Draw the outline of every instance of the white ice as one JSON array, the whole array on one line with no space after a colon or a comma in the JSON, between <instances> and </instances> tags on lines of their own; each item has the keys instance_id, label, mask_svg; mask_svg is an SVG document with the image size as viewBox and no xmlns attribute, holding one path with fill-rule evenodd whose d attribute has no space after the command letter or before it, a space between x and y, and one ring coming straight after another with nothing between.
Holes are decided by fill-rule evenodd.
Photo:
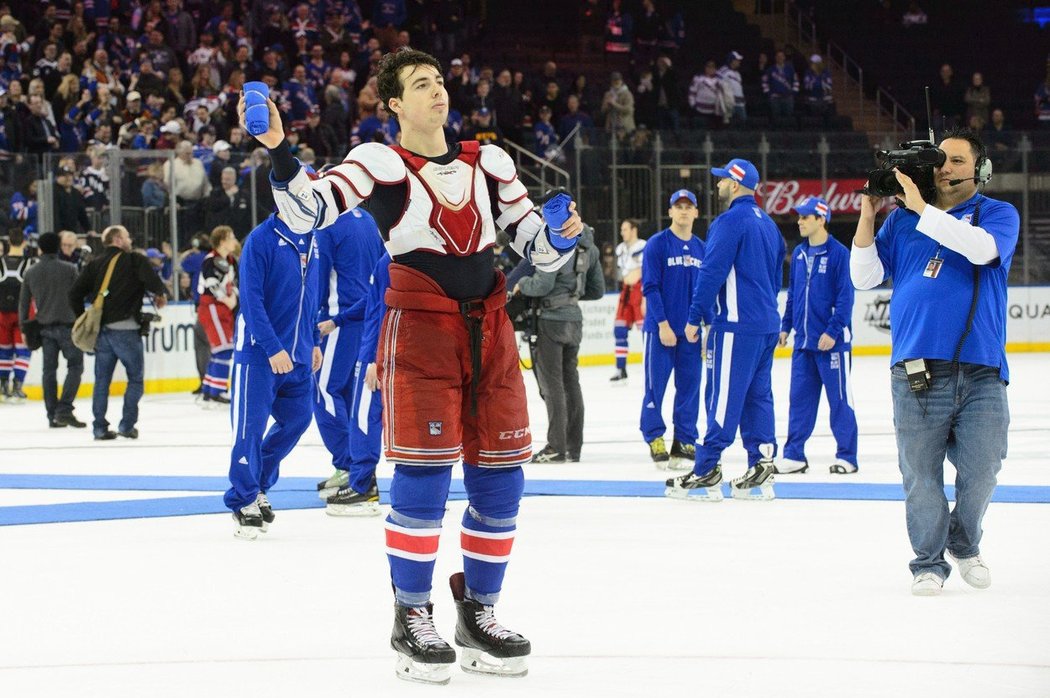
<instances>
[{"instance_id":1,"label":"white ice","mask_svg":"<svg viewBox=\"0 0 1050 698\"><path fill-rule=\"evenodd\" d=\"M316 509L280 512L269 533L257 543L237 541L228 515L0 527L0 697L47 696L430 696L851 696L937 695L995 697L1050 696L1050 556L1043 536L1050 528L1050 504L991 504L981 549L995 580L989 591L972 590L954 573L939 598L911 597L903 502L785 500L707 504L652 498L530 497L522 505L519 532L497 617L529 637L534 647L529 676L520 680L477 677L455 670L449 688L418 686L397 680L388 643L392 605L380 519L335 519ZM202 411L185 395L148 395L143 399L138 442L93 443L89 430L48 430L40 403L0 406L0 472L25 474L226 475L229 425L223 413ZM581 370L588 413L582 463L527 467L527 476L539 479L660 480L637 429L642 387L640 367L634 364L628 388L609 387L609 366ZM835 451L823 407L807 454L814 468L804 476L780 476L779 482L899 483L891 418L886 357L859 357L854 362L854 386L860 429L860 474L844 477L826 473ZM1014 354L1012 364L1010 453L1000 477L1001 484L1049 486L1045 464L1050 446L1048 354ZM435 610L439 629L451 640L455 614L445 579L459 568L458 531L463 502L450 502L435 579ZM0 489L0 506L202 494ZM282 468L285 476L324 477L331 467L315 427ZM786 434L788 361L778 360L773 368L779 438ZM536 445L544 444L546 418L531 375L526 375ZM743 471L742 448L734 444L723 459L728 478ZM90 421L90 399L77 401L79 418ZM112 399L109 418L116 422L121 399Z\"/></svg>"}]
</instances>

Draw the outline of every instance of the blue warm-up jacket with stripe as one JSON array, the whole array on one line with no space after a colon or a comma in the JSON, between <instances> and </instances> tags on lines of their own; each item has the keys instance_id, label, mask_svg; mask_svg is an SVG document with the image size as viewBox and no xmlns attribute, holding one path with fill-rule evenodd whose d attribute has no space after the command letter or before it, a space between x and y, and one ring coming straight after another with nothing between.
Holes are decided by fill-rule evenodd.
<instances>
[{"instance_id":1,"label":"blue warm-up jacket with stripe","mask_svg":"<svg viewBox=\"0 0 1050 698\"><path fill-rule=\"evenodd\" d=\"M699 325L701 320L718 330L743 334L777 334L781 321L776 298L781 286L783 260L786 252L785 242L777 226L752 197L740 197L733 201L727 210L716 218L709 228L703 264L700 269L689 313L689 324Z\"/></svg>"},{"instance_id":2,"label":"blue warm-up jacket with stripe","mask_svg":"<svg viewBox=\"0 0 1050 698\"><path fill-rule=\"evenodd\" d=\"M320 261L319 273L321 309L320 320L332 318L348 309L367 294L369 287L368 280L375 262L384 254L383 242L374 219L368 212L360 208L355 208L338 217L331 226L315 231Z\"/></svg>"},{"instance_id":3,"label":"blue warm-up jacket with stripe","mask_svg":"<svg viewBox=\"0 0 1050 698\"><path fill-rule=\"evenodd\" d=\"M687 241L681 240L668 227L650 238L644 247L642 289L646 303L646 313L643 330L657 334L660 322L667 321L671 329L676 335L683 337L689 306L695 286L697 275L704 259L705 242L694 236Z\"/></svg>"},{"instance_id":4,"label":"blue warm-up jacket with stripe","mask_svg":"<svg viewBox=\"0 0 1050 698\"><path fill-rule=\"evenodd\" d=\"M295 364L311 365L313 348L320 343L317 326L319 254L313 234L297 235L276 214L272 214L251 232L245 241L240 261L240 314L238 319L235 360L240 363L268 364L269 357L286 350Z\"/></svg>"},{"instance_id":5,"label":"blue warm-up jacket with stripe","mask_svg":"<svg viewBox=\"0 0 1050 698\"><path fill-rule=\"evenodd\" d=\"M781 332L795 331L794 348L818 352L818 338L825 333L836 341L835 351L848 351L852 340L851 321L854 298L854 290L850 275L849 252L846 247L830 236L822 249L815 254L811 270L807 268L806 256L811 244L806 239L794 249L791 264L785 314L781 326Z\"/></svg>"}]
</instances>

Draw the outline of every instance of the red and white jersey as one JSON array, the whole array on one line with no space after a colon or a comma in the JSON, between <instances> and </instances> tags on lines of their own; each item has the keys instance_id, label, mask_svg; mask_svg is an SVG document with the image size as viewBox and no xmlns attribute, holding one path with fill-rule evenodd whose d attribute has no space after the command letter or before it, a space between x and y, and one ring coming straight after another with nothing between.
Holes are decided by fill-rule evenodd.
<instances>
[{"instance_id":1,"label":"red and white jersey","mask_svg":"<svg viewBox=\"0 0 1050 698\"><path fill-rule=\"evenodd\" d=\"M236 260L231 256L225 258L221 257L213 250L204 259L198 279L198 293L202 298L210 296L217 300L238 296L237 277L237 267Z\"/></svg>"},{"instance_id":2,"label":"red and white jersey","mask_svg":"<svg viewBox=\"0 0 1050 698\"><path fill-rule=\"evenodd\" d=\"M543 271L555 271L573 255L563 255L550 245L543 219L533 209L526 187L519 181L513 159L499 147L468 141L459 144L460 153L446 165L411 153L399 147L369 142L353 148L344 161L319 177L310 177L303 168L284 186L273 186L275 201L283 219L297 232L326 227L344 212L359 205L384 186L403 185L408 189L400 216L389 226L379 226L392 258L415 250L465 258L494 245L497 227L511 234L511 247Z\"/></svg>"}]
</instances>

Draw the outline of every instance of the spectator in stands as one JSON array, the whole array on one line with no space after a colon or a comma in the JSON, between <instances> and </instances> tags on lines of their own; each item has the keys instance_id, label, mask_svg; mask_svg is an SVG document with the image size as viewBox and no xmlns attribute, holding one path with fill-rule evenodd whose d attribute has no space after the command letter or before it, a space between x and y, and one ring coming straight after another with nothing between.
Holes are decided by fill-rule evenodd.
<instances>
[{"instance_id":1,"label":"spectator in stands","mask_svg":"<svg viewBox=\"0 0 1050 698\"><path fill-rule=\"evenodd\" d=\"M317 97L307 79L305 66L300 64L293 67L292 77L282 84L282 94L288 105L288 114L292 121L304 121L309 111L317 105Z\"/></svg>"},{"instance_id":2,"label":"spectator in stands","mask_svg":"<svg viewBox=\"0 0 1050 698\"><path fill-rule=\"evenodd\" d=\"M138 134L133 136L131 145L131 149L136 150L143 150L154 149L157 141L156 126L156 122L147 117L143 117L138 120L139 130Z\"/></svg>"},{"instance_id":3,"label":"spectator in stands","mask_svg":"<svg viewBox=\"0 0 1050 698\"><path fill-rule=\"evenodd\" d=\"M654 94L656 98L656 128L677 130L679 125L679 89L677 75L669 56L660 56L655 63L652 77Z\"/></svg>"},{"instance_id":4,"label":"spectator in stands","mask_svg":"<svg viewBox=\"0 0 1050 698\"><path fill-rule=\"evenodd\" d=\"M491 92L491 83L487 80L482 79L477 81L474 87L474 94L467 104L471 111L483 109L494 110L494 101Z\"/></svg>"},{"instance_id":5,"label":"spectator in stands","mask_svg":"<svg viewBox=\"0 0 1050 698\"><path fill-rule=\"evenodd\" d=\"M622 0L612 0L611 8L606 19L605 38L605 52L615 54L625 54L630 52L633 44L634 33L633 18L631 14L622 10Z\"/></svg>"},{"instance_id":6,"label":"spectator in stands","mask_svg":"<svg viewBox=\"0 0 1050 698\"><path fill-rule=\"evenodd\" d=\"M193 17L183 9L183 3L179 0L166 0L166 6L164 16L167 33L168 44L179 57L180 62L185 61L185 57L197 46L197 32Z\"/></svg>"},{"instance_id":7,"label":"spectator in stands","mask_svg":"<svg viewBox=\"0 0 1050 698\"><path fill-rule=\"evenodd\" d=\"M140 53L137 72L133 71L131 88L148 97L151 95L163 96L166 89L166 73L160 71L154 66L149 52Z\"/></svg>"},{"instance_id":8,"label":"spectator in stands","mask_svg":"<svg viewBox=\"0 0 1050 698\"><path fill-rule=\"evenodd\" d=\"M37 233L37 218L38 204L36 196L37 192L37 185L34 179L27 184L25 193L15 192L12 196L10 206L10 219L20 227L27 236Z\"/></svg>"},{"instance_id":9,"label":"spectator in stands","mask_svg":"<svg viewBox=\"0 0 1050 698\"><path fill-rule=\"evenodd\" d=\"M237 171L232 167L227 166L221 170L220 181L220 186L211 192L207 201L207 215L205 221L205 229L211 229L221 225L226 225L232 228L239 239L243 239L252 229L251 220L251 204L247 192L237 185Z\"/></svg>"},{"instance_id":10,"label":"spectator in stands","mask_svg":"<svg viewBox=\"0 0 1050 698\"><path fill-rule=\"evenodd\" d=\"M830 69L826 67L820 54L812 54L809 60L809 65L804 75L803 82L802 94L807 111L810 115L827 117L831 112L834 98L832 90L832 75Z\"/></svg>"},{"instance_id":11,"label":"spectator in stands","mask_svg":"<svg viewBox=\"0 0 1050 698\"><path fill-rule=\"evenodd\" d=\"M308 146L315 151L316 156L323 159L340 158L347 153L339 149L336 135L332 128L321 121L320 107L314 106L307 112L306 124L301 133L302 141Z\"/></svg>"},{"instance_id":12,"label":"spectator in stands","mask_svg":"<svg viewBox=\"0 0 1050 698\"><path fill-rule=\"evenodd\" d=\"M362 120L371 116L375 116L378 107L380 103L378 92L376 77L372 76L358 93L357 104L357 110L358 118Z\"/></svg>"},{"instance_id":13,"label":"spectator in stands","mask_svg":"<svg viewBox=\"0 0 1050 698\"><path fill-rule=\"evenodd\" d=\"M593 114L597 99L592 88L588 84L588 80L586 74L580 73L576 77L568 91L567 96L575 96L579 103L579 110L588 114Z\"/></svg>"},{"instance_id":14,"label":"spectator in stands","mask_svg":"<svg viewBox=\"0 0 1050 698\"><path fill-rule=\"evenodd\" d=\"M650 65L657 57L658 43L663 21L652 0L642 0L641 9L634 23L634 58L637 64L644 66Z\"/></svg>"},{"instance_id":15,"label":"spectator in stands","mask_svg":"<svg viewBox=\"0 0 1050 698\"><path fill-rule=\"evenodd\" d=\"M983 73L975 72L972 76L971 86L967 88L964 98L966 105L966 119L971 128L980 131L988 123L991 99L989 87L983 83ZM971 122L974 118L978 119L976 123Z\"/></svg>"},{"instance_id":16,"label":"spectator in stands","mask_svg":"<svg viewBox=\"0 0 1050 698\"><path fill-rule=\"evenodd\" d=\"M952 129L960 125L965 106L963 89L954 81L953 70L950 64L945 63L940 67L939 78L931 88L930 92L935 129Z\"/></svg>"},{"instance_id":17,"label":"spectator in stands","mask_svg":"<svg viewBox=\"0 0 1050 698\"><path fill-rule=\"evenodd\" d=\"M719 82L723 102L732 105L731 111L723 115L723 122L739 126L746 121L746 104L742 84L742 79L739 69L744 56L733 49L726 57L725 62L718 70L716 74Z\"/></svg>"},{"instance_id":18,"label":"spectator in stands","mask_svg":"<svg viewBox=\"0 0 1050 698\"><path fill-rule=\"evenodd\" d=\"M762 79L762 90L769 100L770 109L774 122L788 120L794 116L794 99L799 90L799 81L792 64L786 60L786 53L782 50L778 50L775 55L774 64L766 69Z\"/></svg>"},{"instance_id":19,"label":"spectator in stands","mask_svg":"<svg viewBox=\"0 0 1050 698\"><path fill-rule=\"evenodd\" d=\"M635 130L634 105L634 97L624 82L621 73L614 72L610 74L610 87L603 98L601 109L605 117L606 129L621 138ZM618 1L613 6L618 6Z\"/></svg>"},{"instance_id":20,"label":"spectator in stands","mask_svg":"<svg viewBox=\"0 0 1050 698\"><path fill-rule=\"evenodd\" d=\"M483 145L494 144L500 147L504 147L502 130L492 120L492 113L486 108L482 108L473 112L470 124L463 127L463 140L476 140Z\"/></svg>"},{"instance_id":21,"label":"spectator in stands","mask_svg":"<svg viewBox=\"0 0 1050 698\"><path fill-rule=\"evenodd\" d=\"M1034 94L1035 104L1035 113L1039 126L1043 128L1050 128L1050 61L1048 61L1047 72L1043 83L1037 89Z\"/></svg>"},{"instance_id":22,"label":"spectator in stands","mask_svg":"<svg viewBox=\"0 0 1050 698\"><path fill-rule=\"evenodd\" d=\"M124 86L118 79L117 73L109 62L109 57L105 49L99 48L94 53L91 60L84 67L82 73L82 85L96 91L98 86L106 85L113 94L124 94Z\"/></svg>"},{"instance_id":23,"label":"spectator in stands","mask_svg":"<svg viewBox=\"0 0 1050 698\"><path fill-rule=\"evenodd\" d=\"M224 140L217 140L211 145L212 159L208 167L208 173L209 181L214 189L220 187L222 170L229 166L234 165L231 161L232 151L230 144Z\"/></svg>"},{"instance_id":24,"label":"spectator in stands","mask_svg":"<svg viewBox=\"0 0 1050 698\"><path fill-rule=\"evenodd\" d=\"M404 0L375 0L372 15L372 27L375 34L386 51L395 47L398 31L408 18Z\"/></svg>"},{"instance_id":25,"label":"spectator in stands","mask_svg":"<svg viewBox=\"0 0 1050 698\"><path fill-rule=\"evenodd\" d=\"M521 95L519 89L512 84L512 75L510 69L502 69L496 77L496 83L492 90L492 102L494 106L495 122L504 130L505 136L512 140L519 140L517 135L521 122Z\"/></svg>"},{"instance_id":26,"label":"spectator in stands","mask_svg":"<svg viewBox=\"0 0 1050 698\"><path fill-rule=\"evenodd\" d=\"M538 120L533 129L535 143L534 151L537 156L543 159L552 160L558 144L558 137L551 122L552 112L550 107L545 104L539 107Z\"/></svg>"},{"instance_id":27,"label":"spectator in stands","mask_svg":"<svg viewBox=\"0 0 1050 698\"><path fill-rule=\"evenodd\" d=\"M181 111L185 106L189 96L189 89L185 84L184 75L180 67L172 67L167 72L168 81L165 88L164 97L167 102L175 106L177 111Z\"/></svg>"},{"instance_id":28,"label":"spectator in stands","mask_svg":"<svg viewBox=\"0 0 1050 698\"><path fill-rule=\"evenodd\" d=\"M54 201L54 229L59 230L68 230L81 235L92 228L87 213L87 208L83 195L73 186L74 170L66 166L61 166L55 174Z\"/></svg>"},{"instance_id":29,"label":"spectator in stands","mask_svg":"<svg viewBox=\"0 0 1050 698\"><path fill-rule=\"evenodd\" d=\"M84 196L86 205L96 211L100 211L109 205L109 189L110 179L107 169L107 162L104 146L92 146L87 152L91 163L82 171L76 181L76 186Z\"/></svg>"},{"instance_id":30,"label":"spectator in stands","mask_svg":"<svg viewBox=\"0 0 1050 698\"><path fill-rule=\"evenodd\" d=\"M1016 150L1016 142L1013 135L1006 126L1004 112L1000 107L991 111L991 118L981 135L982 139L986 145L995 171L1000 172L1006 172L1015 171L1020 160L1020 155Z\"/></svg>"},{"instance_id":31,"label":"spectator in stands","mask_svg":"<svg viewBox=\"0 0 1050 698\"><path fill-rule=\"evenodd\" d=\"M916 0L912 0L902 17L901 23L905 28L926 27L928 19L926 14L919 5Z\"/></svg>"},{"instance_id":32,"label":"spectator in stands","mask_svg":"<svg viewBox=\"0 0 1050 698\"><path fill-rule=\"evenodd\" d=\"M24 126L22 117L17 108L9 99L7 89L0 85L0 151L15 152L24 152Z\"/></svg>"},{"instance_id":33,"label":"spectator in stands","mask_svg":"<svg viewBox=\"0 0 1050 698\"><path fill-rule=\"evenodd\" d=\"M344 106L339 88L334 85L328 85L324 90L324 106L321 115L321 123L331 129L335 139L335 149L332 156L341 157L347 153L348 135L350 131L350 118Z\"/></svg>"},{"instance_id":34,"label":"spectator in stands","mask_svg":"<svg viewBox=\"0 0 1050 698\"><path fill-rule=\"evenodd\" d=\"M169 75L169 71L179 65L177 57L172 47L166 43L164 34L161 29L154 28L149 33L149 42L145 48L152 69L163 76Z\"/></svg>"},{"instance_id":35,"label":"spectator in stands","mask_svg":"<svg viewBox=\"0 0 1050 698\"><path fill-rule=\"evenodd\" d=\"M396 119L390 118L390 114L385 105L380 104L375 115L362 120L354 129L351 136L351 147L368 142L379 142L388 145L394 145L398 143L399 125Z\"/></svg>"},{"instance_id":36,"label":"spectator in stands","mask_svg":"<svg viewBox=\"0 0 1050 698\"><path fill-rule=\"evenodd\" d=\"M172 119L163 123L159 130L160 132L154 144L154 149L159 150L163 150L174 149L179 140L182 130L182 125L176 120Z\"/></svg>"},{"instance_id":37,"label":"spectator in stands","mask_svg":"<svg viewBox=\"0 0 1050 698\"><path fill-rule=\"evenodd\" d=\"M635 122L648 127L655 127L657 98L653 84L653 73L650 68L646 68L641 71L637 86L634 91L635 99Z\"/></svg>"},{"instance_id":38,"label":"spectator in stands","mask_svg":"<svg viewBox=\"0 0 1050 698\"><path fill-rule=\"evenodd\" d=\"M29 82L27 96L39 95L42 99L46 117L57 130L56 115L51 104L46 98L43 80L36 78ZM61 114L57 116L61 119Z\"/></svg>"},{"instance_id":39,"label":"spectator in stands","mask_svg":"<svg viewBox=\"0 0 1050 698\"><path fill-rule=\"evenodd\" d=\"M162 163L158 162L154 162L147 166L146 172L146 176L141 188L142 203L145 208L162 208L166 205L167 197L167 185L163 178L164 172Z\"/></svg>"},{"instance_id":40,"label":"spectator in stands","mask_svg":"<svg viewBox=\"0 0 1050 698\"><path fill-rule=\"evenodd\" d=\"M540 108L546 106L550 111L554 118L560 118L565 112L565 106L564 99L561 94L561 89L558 82L552 79L546 83L545 89L542 97L539 102Z\"/></svg>"},{"instance_id":41,"label":"spectator in stands","mask_svg":"<svg viewBox=\"0 0 1050 698\"><path fill-rule=\"evenodd\" d=\"M43 98L37 94L28 98L29 116L23 121L24 137L24 146L27 153L40 155L57 151L59 144L59 135L57 130L47 118L43 104ZM17 81L11 85L18 85Z\"/></svg>"},{"instance_id":42,"label":"spectator in stands","mask_svg":"<svg viewBox=\"0 0 1050 698\"><path fill-rule=\"evenodd\" d=\"M661 27L659 45L661 52L672 57L676 56L678 51L684 43L686 31L684 16L679 7L672 6L665 13Z\"/></svg>"},{"instance_id":43,"label":"spectator in stands","mask_svg":"<svg viewBox=\"0 0 1050 698\"><path fill-rule=\"evenodd\" d=\"M559 139L564 141L577 125L582 129L590 129L594 127L593 119L586 113L580 110L579 98L574 95L570 95L566 101L567 109L567 113L558 120L557 131ZM572 151L575 147L575 139L566 142L565 147L566 151Z\"/></svg>"},{"instance_id":44,"label":"spectator in stands","mask_svg":"<svg viewBox=\"0 0 1050 698\"><path fill-rule=\"evenodd\" d=\"M239 126L233 126L230 130L228 140L231 152L235 154L240 155L247 153L251 148L246 132Z\"/></svg>"},{"instance_id":45,"label":"spectator in stands","mask_svg":"<svg viewBox=\"0 0 1050 698\"><path fill-rule=\"evenodd\" d=\"M307 80L315 94L319 95L323 93L325 87L328 83L333 67L325 57L323 48L320 43L314 43L310 49L310 58L305 67Z\"/></svg>"},{"instance_id":46,"label":"spectator in stands","mask_svg":"<svg viewBox=\"0 0 1050 698\"><path fill-rule=\"evenodd\" d=\"M695 128L712 129L720 128L724 122L723 116L725 109L720 80L717 76L716 64L712 59L705 63L703 72L694 76L689 90L688 101L694 113L692 120Z\"/></svg>"},{"instance_id":47,"label":"spectator in stands","mask_svg":"<svg viewBox=\"0 0 1050 698\"><path fill-rule=\"evenodd\" d=\"M456 49L462 40L465 16L464 3L460 0L437 0L433 14L434 20L431 28L433 33L434 51L439 57L447 57L455 54Z\"/></svg>"}]
</instances>

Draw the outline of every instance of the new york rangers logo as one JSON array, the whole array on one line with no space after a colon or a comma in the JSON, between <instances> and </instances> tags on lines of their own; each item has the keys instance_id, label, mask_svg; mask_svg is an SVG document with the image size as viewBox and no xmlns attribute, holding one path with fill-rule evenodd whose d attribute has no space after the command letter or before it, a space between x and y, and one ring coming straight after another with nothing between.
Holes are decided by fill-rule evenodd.
<instances>
[{"instance_id":1,"label":"new york rangers logo","mask_svg":"<svg viewBox=\"0 0 1050 698\"><path fill-rule=\"evenodd\" d=\"M443 426L443 421L428 421L429 434L432 436L439 436L442 434Z\"/></svg>"},{"instance_id":2,"label":"new york rangers logo","mask_svg":"<svg viewBox=\"0 0 1050 698\"><path fill-rule=\"evenodd\" d=\"M822 216L827 217L828 212L828 208L825 204L821 203L816 203L815 208L816 212Z\"/></svg>"},{"instance_id":3,"label":"new york rangers logo","mask_svg":"<svg viewBox=\"0 0 1050 698\"><path fill-rule=\"evenodd\" d=\"M742 167L734 163L729 169L732 178L739 182L742 182L746 175L746 174Z\"/></svg>"}]
</instances>

